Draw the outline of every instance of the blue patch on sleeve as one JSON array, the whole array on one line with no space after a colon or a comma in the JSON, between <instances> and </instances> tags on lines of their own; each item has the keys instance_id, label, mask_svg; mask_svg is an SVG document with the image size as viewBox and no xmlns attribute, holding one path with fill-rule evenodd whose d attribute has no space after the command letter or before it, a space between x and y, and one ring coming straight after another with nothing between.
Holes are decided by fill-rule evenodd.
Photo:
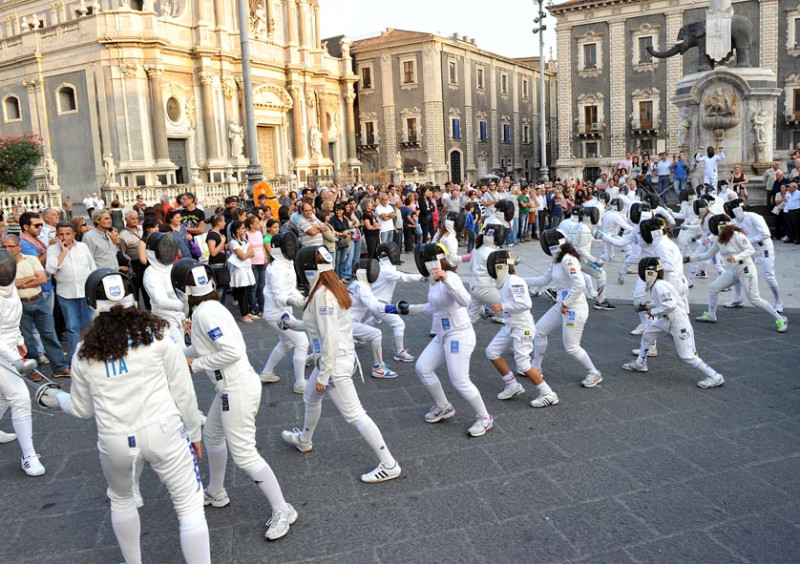
<instances>
[{"instance_id":1,"label":"blue patch on sleeve","mask_svg":"<svg viewBox=\"0 0 800 564\"><path fill-rule=\"evenodd\" d=\"M451 354L458 354L459 352L459 342L457 341L451 341L450 344L450 350Z\"/></svg>"},{"instance_id":2,"label":"blue patch on sleeve","mask_svg":"<svg viewBox=\"0 0 800 564\"><path fill-rule=\"evenodd\" d=\"M320 354L321 350L320 342L318 338L313 338L312 341L313 346L315 355L316 354Z\"/></svg>"},{"instance_id":3,"label":"blue patch on sleeve","mask_svg":"<svg viewBox=\"0 0 800 564\"><path fill-rule=\"evenodd\" d=\"M320 315L333 315L334 313L334 308L331 306L320 306L319 311Z\"/></svg>"},{"instance_id":4,"label":"blue patch on sleeve","mask_svg":"<svg viewBox=\"0 0 800 564\"><path fill-rule=\"evenodd\" d=\"M210 330L209 330L207 334L212 341L216 341L217 340L223 336L223 334L220 328L216 327Z\"/></svg>"},{"instance_id":5,"label":"blue patch on sleeve","mask_svg":"<svg viewBox=\"0 0 800 564\"><path fill-rule=\"evenodd\" d=\"M450 323L449 318L443 318L441 320L442 328L445 332L446 331L450 329Z\"/></svg>"}]
</instances>

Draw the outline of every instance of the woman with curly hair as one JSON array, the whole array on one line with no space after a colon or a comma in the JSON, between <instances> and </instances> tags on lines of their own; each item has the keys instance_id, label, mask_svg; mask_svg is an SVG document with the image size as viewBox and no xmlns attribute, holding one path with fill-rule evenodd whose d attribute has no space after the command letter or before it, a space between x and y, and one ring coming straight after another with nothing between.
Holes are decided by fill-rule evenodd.
<instances>
[{"instance_id":1,"label":"woman with curly hair","mask_svg":"<svg viewBox=\"0 0 800 564\"><path fill-rule=\"evenodd\" d=\"M196 461L202 454L200 439L201 422L194 389L186 361L167 328L167 322L148 312L136 308L133 283L125 274L109 269L100 269L93 272L86 281L86 300L98 314L88 328L73 360L71 394L52 388L45 390L40 402L49 407L62 409L70 415L87 419L94 416L98 432L98 447L102 469L108 485L107 494L111 503L111 523L124 559L128 563L141 563L139 508L143 503L139 488L139 479L145 462L149 463L169 492L180 523L180 541L184 559L191 564L210 563L209 535L203 507L203 493Z\"/></svg>"}]
</instances>

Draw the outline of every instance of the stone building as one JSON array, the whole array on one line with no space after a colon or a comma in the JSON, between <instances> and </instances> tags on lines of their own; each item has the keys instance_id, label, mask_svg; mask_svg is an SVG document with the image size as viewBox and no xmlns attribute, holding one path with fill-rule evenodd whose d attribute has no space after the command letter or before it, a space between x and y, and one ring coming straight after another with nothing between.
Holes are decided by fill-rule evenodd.
<instances>
[{"instance_id":1,"label":"stone building","mask_svg":"<svg viewBox=\"0 0 800 564\"><path fill-rule=\"evenodd\" d=\"M41 136L59 171L59 183L64 193L80 201L86 192L98 191L101 186L125 188L182 184L231 183L245 179L247 143L256 142L265 177L286 183L358 171L353 103L355 77L346 38L339 47L342 57L332 57L321 41L318 0L251 0L249 25L257 140L245 139L237 0L34 0L0 3L0 134L5 136L33 132Z\"/></svg>"},{"instance_id":2,"label":"stone building","mask_svg":"<svg viewBox=\"0 0 800 564\"><path fill-rule=\"evenodd\" d=\"M379 173L381 181L428 178L437 183L467 179L473 182L490 173L529 179L537 178L540 165L539 138L539 84L538 59L514 60L483 51L476 46L475 41L462 36L441 37L437 35L389 28L379 36L355 41L352 50L358 82L357 87L358 147L364 173ZM547 92L547 108L551 108L555 74L553 67L546 72ZM556 125L555 116L551 115L546 122L548 131Z\"/></svg>"},{"instance_id":3,"label":"stone building","mask_svg":"<svg viewBox=\"0 0 800 564\"><path fill-rule=\"evenodd\" d=\"M596 177L600 168L618 162L626 151L675 152L684 144L681 139L690 124L681 123L677 107L672 102L680 77L698 71L698 49L690 49L685 54L662 59L652 57L647 50L648 45L661 52L674 46L683 25L705 19L708 3L685 0L570 0L547 8L557 19L558 84L558 151L557 174L564 177ZM790 148L800 142L800 5L797 0L732 0L734 12L752 21L752 43L750 58L752 66L771 70L777 78L779 92L777 115L767 115L767 127L772 129L774 158L784 159ZM734 163L730 162L724 167L726 175Z\"/></svg>"}]
</instances>

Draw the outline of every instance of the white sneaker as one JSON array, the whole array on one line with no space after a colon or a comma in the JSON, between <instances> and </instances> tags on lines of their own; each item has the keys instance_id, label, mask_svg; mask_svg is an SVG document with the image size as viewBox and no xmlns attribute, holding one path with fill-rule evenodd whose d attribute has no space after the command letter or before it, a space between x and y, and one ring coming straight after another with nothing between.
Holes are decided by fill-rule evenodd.
<instances>
[{"instance_id":1,"label":"white sneaker","mask_svg":"<svg viewBox=\"0 0 800 564\"><path fill-rule=\"evenodd\" d=\"M732 300L725 303L724 302L724 307L729 308L739 308L743 307L743 304L741 300Z\"/></svg>"},{"instance_id":2,"label":"white sneaker","mask_svg":"<svg viewBox=\"0 0 800 564\"><path fill-rule=\"evenodd\" d=\"M282 439L287 443L296 447L300 452L307 453L313 450L313 442L302 442L301 437L302 432L297 428L295 428L291 431L284 430L281 434Z\"/></svg>"},{"instance_id":3,"label":"white sneaker","mask_svg":"<svg viewBox=\"0 0 800 564\"><path fill-rule=\"evenodd\" d=\"M553 392L549 393L551 394L541 395L535 399L530 402L530 406L536 408L542 408L550 406L559 404L559 399L557 395Z\"/></svg>"},{"instance_id":4,"label":"white sneaker","mask_svg":"<svg viewBox=\"0 0 800 564\"><path fill-rule=\"evenodd\" d=\"M12 433L6 433L2 431L0 431L0 444L5 444L13 441L17 438L16 434Z\"/></svg>"},{"instance_id":5,"label":"white sneaker","mask_svg":"<svg viewBox=\"0 0 800 564\"><path fill-rule=\"evenodd\" d=\"M640 363L637 361L631 361L633 362L626 363L622 365L622 368L629 371L642 372L648 372L648 368L646 363Z\"/></svg>"},{"instance_id":6,"label":"white sneaker","mask_svg":"<svg viewBox=\"0 0 800 564\"><path fill-rule=\"evenodd\" d=\"M588 388L596 387L595 386L603 381L602 375L600 371L593 371L588 374L582 382L582 386Z\"/></svg>"},{"instance_id":7,"label":"white sneaker","mask_svg":"<svg viewBox=\"0 0 800 564\"><path fill-rule=\"evenodd\" d=\"M280 377L273 372L275 371L271 371L267 372L260 373L260 378L262 383L274 383L280 381Z\"/></svg>"},{"instance_id":8,"label":"white sneaker","mask_svg":"<svg viewBox=\"0 0 800 564\"><path fill-rule=\"evenodd\" d=\"M724 379L721 374L717 374L714 376L705 378L697 383L697 386L704 389L722 386L724 383Z\"/></svg>"},{"instance_id":9,"label":"white sneaker","mask_svg":"<svg viewBox=\"0 0 800 564\"><path fill-rule=\"evenodd\" d=\"M782 314L784 310L784 307L781 301L779 301L775 303L774 308L775 309L777 313Z\"/></svg>"},{"instance_id":10,"label":"white sneaker","mask_svg":"<svg viewBox=\"0 0 800 564\"><path fill-rule=\"evenodd\" d=\"M274 511L270 519L266 522L267 530L264 537L268 540L276 540L286 535L289 531L290 525L295 523L298 517L297 511L290 504L287 509Z\"/></svg>"},{"instance_id":11,"label":"white sneaker","mask_svg":"<svg viewBox=\"0 0 800 564\"><path fill-rule=\"evenodd\" d=\"M653 346L652 348L648 350L647 355L647 357L653 358L658 356L658 353L657 346ZM632 350L632 355L638 357L640 353L640 349L637 348Z\"/></svg>"},{"instance_id":12,"label":"white sneaker","mask_svg":"<svg viewBox=\"0 0 800 564\"><path fill-rule=\"evenodd\" d=\"M452 404L448 403L445 407L441 408L435 405L431 409L424 417L424 420L429 423L435 423L444 419L448 419L457 414Z\"/></svg>"},{"instance_id":13,"label":"white sneaker","mask_svg":"<svg viewBox=\"0 0 800 564\"><path fill-rule=\"evenodd\" d=\"M37 362L40 366L44 365L48 365L50 364L50 360L43 354L42 354L38 356Z\"/></svg>"},{"instance_id":14,"label":"white sneaker","mask_svg":"<svg viewBox=\"0 0 800 564\"><path fill-rule=\"evenodd\" d=\"M617 280L618 284L623 285L624 285L625 280L625 276L624 273L620 272L617 277Z\"/></svg>"},{"instance_id":15,"label":"white sneaker","mask_svg":"<svg viewBox=\"0 0 800 564\"><path fill-rule=\"evenodd\" d=\"M395 466L388 468L381 463L373 471L361 475L361 481L365 483L379 483L391 480L400 477L402 471L399 463L395 462Z\"/></svg>"},{"instance_id":16,"label":"white sneaker","mask_svg":"<svg viewBox=\"0 0 800 564\"><path fill-rule=\"evenodd\" d=\"M207 489L204 490L204 506L212 505L212 507L219 508L224 507L230 504L230 500L228 494L224 488L219 492L213 496L209 494Z\"/></svg>"},{"instance_id":17,"label":"white sneaker","mask_svg":"<svg viewBox=\"0 0 800 564\"><path fill-rule=\"evenodd\" d=\"M402 351L396 352L393 357L394 360L400 362L408 362L406 363L414 362L415 357L409 353L407 349L403 349Z\"/></svg>"},{"instance_id":18,"label":"white sneaker","mask_svg":"<svg viewBox=\"0 0 800 564\"><path fill-rule=\"evenodd\" d=\"M392 379L397 378L398 374L390 369L384 364L381 366L373 366L371 373L372 377L382 379Z\"/></svg>"},{"instance_id":19,"label":"white sneaker","mask_svg":"<svg viewBox=\"0 0 800 564\"><path fill-rule=\"evenodd\" d=\"M46 470L39 460L40 456L39 454L34 454L30 456L21 458L21 467L28 476L40 476L45 474Z\"/></svg>"},{"instance_id":20,"label":"white sneaker","mask_svg":"<svg viewBox=\"0 0 800 564\"><path fill-rule=\"evenodd\" d=\"M715 316L710 316L709 317L708 312L704 312L701 316L695 317L695 321L700 322L713 323L717 323L717 317Z\"/></svg>"},{"instance_id":21,"label":"white sneaker","mask_svg":"<svg viewBox=\"0 0 800 564\"><path fill-rule=\"evenodd\" d=\"M511 399L525 392L524 387L520 383L515 380L513 384L509 385L505 385L504 390L497 394L497 399L502 400L506 400Z\"/></svg>"},{"instance_id":22,"label":"white sneaker","mask_svg":"<svg viewBox=\"0 0 800 564\"><path fill-rule=\"evenodd\" d=\"M477 437L482 436L489 430L493 428L493 418L491 415L487 416L478 415L476 417L476 421L472 424L468 430L468 434L473 437Z\"/></svg>"},{"instance_id":23,"label":"white sneaker","mask_svg":"<svg viewBox=\"0 0 800 564\"><path fill-rule=\"evenodd\" d=\"M489 318L492 322L503 325L506 323L505 318L499 315L494 315Z\"/></svg>"},{"instance_id":24,"label":"white sneaker","mask_svg":"<svg viewBox=\"0 0 800 564\"><path fill-rule=\"evenodd\" d=\"M784 317L783 316L782 320L776 320L775 323L777 328L777 332L779 333L783 333L787 332L788 328L788 318Z\"/></svg>"},{"instance_id":25,"label":"white sneaker","mask_svg":"<svg viewBox=\"0 0 800 564\"><path fill-rule=\"evenodd\" d=\"M298 386L299 385L294 385L293 388L293 392L296 394L303 395L307 384L307 381L304 380L302 384Z\"/></svg>"},{"instance_id":26,"label":"white sneaker","mask_svg":"<svg viewBox=\"0 0 800 564\"><path fill-rule=\"evenodd\" d=\"M631 335L635 335L638 336L642 335L645 331L647 327L643 324L639 324L636 328L631 331L630 332Z\"/></svg>"}]
</instances>

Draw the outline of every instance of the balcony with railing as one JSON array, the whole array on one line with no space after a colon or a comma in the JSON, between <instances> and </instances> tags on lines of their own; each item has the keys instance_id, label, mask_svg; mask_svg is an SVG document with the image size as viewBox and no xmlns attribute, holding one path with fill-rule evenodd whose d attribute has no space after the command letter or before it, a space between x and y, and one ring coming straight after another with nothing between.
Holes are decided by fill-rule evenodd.
<instances>
[{"instance_id":1,"label":"balcony with railing","mask_svg":"<svg viewBox=\"0 0 800 564\"><path fill-rule=\"evenodd\" d=\"M659 130L660 120L649 118L651 119L643 119L632 117L630 121L631 133L634 135L657 135Z\"/></svg>"},{"instance_id":2,"label":"balcony with railing","mask_svg":"<svg viewBox=\"0 0 800 564\"><path fill-rule=\"evenodd\" d=\"M575 127L575 132L579 138L590 139L599 139L604 137L606 127L605 123L599 122L585 122L576 120Z\"/></svg>"}]
</instances>

